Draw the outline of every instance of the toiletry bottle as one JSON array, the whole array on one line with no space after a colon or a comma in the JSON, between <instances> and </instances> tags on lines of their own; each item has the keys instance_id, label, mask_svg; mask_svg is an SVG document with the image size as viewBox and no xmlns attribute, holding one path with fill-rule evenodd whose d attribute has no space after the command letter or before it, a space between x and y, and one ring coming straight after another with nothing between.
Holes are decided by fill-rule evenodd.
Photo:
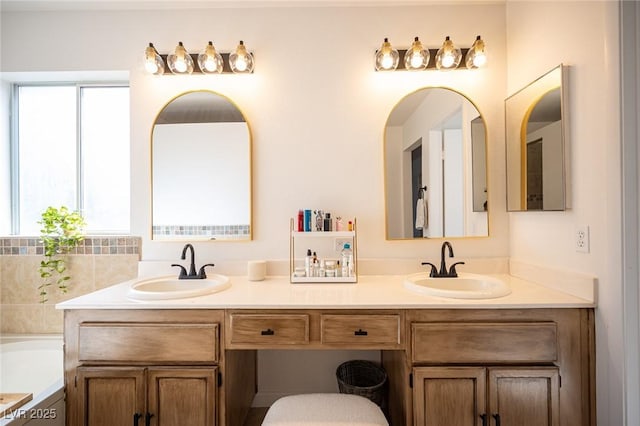
<instances>
[{"instance_id":1,"label":"toiletry bottle","mask_svg":"<svg viewBox=\"0 0 640 426\"><path fill-rule=\"evenodd\" d=\"M326 267L325 260L323 259L321 259L319 264L318 277L322 277L322 278L326 277Z\"/></svg>"},{"instance_id":2,"label":"toiletry bottle","mask_svg":"<svg viewBox=\"0 0 640 426\"><path fill-rule=\"evenodd\" d=\"M353 231L353 223L352 221L348 221L348 231Z\"/></svg>"},{"instance_id":3,"label":"toiletry bottle","mask_svg":"<svg viewBox=\"0 0 640 426\"><path fill-rule=\"evenodd\" d=\"M326 213L325 215L324 222L324 231L332 231L332 221L330 213Z\"/></svg>"},{"instance_id":4,"label":"toiletry bottle","mask_svg":"<svg viewBox=\"0 0 640 426\"><path fill-rule=\"evenodd\" d=\"M308 249L307 252L305 259L305 273L307 277L311 277L312 265L312 254L311 249Z\"/></svg>"},{"instance_id":5,"label":"toiletry bottle","mask_svg":"<svg viewBox=\"0 0 640 426\"><path fill-rule=\"evenodd\" d=\"M342 219L339 215L337 218L336 216L336 223L335 230L337 231L341 231L343 230L343 226Z\"/></svg>"},{"instance_id":6,"label":"toiletry bottle","mask_svg":"<svg viewBox=\"0 0 640 426\"><path fill-rule=\"evenodd\" d=\"M345 243L341 252L342 276L343 277L351 277L353 274L353 253L350 247L350 243Z\"/></svg>"},{"instance_id":7,"label":"toiletry bottle","mask_svg":"<svg viewBox=\"0 0 640 426\"><path fill-rule=\"evenodd\" d=\"M299 232L303 232L304 230L304 214L303 210L299 210L298 212L297 219L297 231Z\"/></svg>"},{"instance_id":8,"label":"toiletry bottle","mask_svg":"<svg viewBox=\"0 0 640 426\"><path fill-rule=\"evenodd\" d=\"M311 216L311 211L310 209L306 209L305 211L304 209L304 231L306 232L310 232L311 230L311 225L312 221Z\"/></svg>"}]
</instances>

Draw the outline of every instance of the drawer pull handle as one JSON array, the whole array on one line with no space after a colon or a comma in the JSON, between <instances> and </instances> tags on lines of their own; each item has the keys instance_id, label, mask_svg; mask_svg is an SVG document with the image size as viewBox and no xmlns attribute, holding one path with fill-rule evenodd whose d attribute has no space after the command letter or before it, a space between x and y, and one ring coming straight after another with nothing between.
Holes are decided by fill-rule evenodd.
<instances>
[{"instance_id":1,"label":"drawer pull handle","mask_svg":"<svg viewBox=\"0 0 640 426\"><path fill-rule=\"evenodd\" d=\"M482 420L482 426L488 426L487 421L487 415L485 414L484 414L480 415L480 416Z\"/></svg>"},{"instance_id":2,"label":"drawer pull handle","mask_svg":"<svg viewBox=\"0 0 640 426\"><path fill-rule=\"evenodd\" d=\"M139 424L139 419L144 416L143 415L139 413L134 413L133 418L133 424L134 426L138 426Z\"/></svg>"},{"instance_id":3,"label":"drawer pull handle","mask_svg":"<svg viewBox=\"0 0 640 426\"><path fill-rule=\"evenodd\" d=\"M274 335L275 333L275 331L269 328L269 329L261 331L261 335L265 336L269 335Z\"/></svg>"},{"instance_id":4,"label":"drawer pull handle","mask_svg":"<svg viewBox=\"0 0 640 426\"><path fill-rule=\"evenodd\" d=\"M494 417L496 426L501 426L501 424L500 415L498 414L494 414L493 417Z\"/></svg>"},{"instance_id":5,"label":"drawer pull handle","mask_svg":"<svg viewBox=\"0 0 640 426\"><path fill-rule=\"evenodd\" d=\"M146 413L145 420L145 426L150 426L151 422L151 418L155 416L154 415L150 413Z\"/></svg>"},{"instance_id":6,"label":"drawer pull handle","mask_svg":"<svg viewBox=\"0 0 640 426\"><path fill-rule=\"evenodd\" d=\"M368 332L364 330L360 329L359 329L353 333L355 334L353 335L360 336L367 336L368 334Z\"/></svg>"}]
</instances>

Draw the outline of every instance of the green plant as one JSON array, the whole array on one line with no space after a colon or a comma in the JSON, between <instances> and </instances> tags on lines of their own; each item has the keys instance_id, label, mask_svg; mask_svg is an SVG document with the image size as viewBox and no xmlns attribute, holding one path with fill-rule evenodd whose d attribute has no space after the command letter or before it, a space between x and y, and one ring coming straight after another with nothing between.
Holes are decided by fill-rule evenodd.
<instances>
[{"instance_id":1,"label":"green plant","mask_svg":"<svg viewBox=\"0 0 640 426\"><path fill-rule=\"evenodd\" d=\"M83 229L86 224L81 214L75 211L70 211L65 205L59 208L49 207L42 213L41 218L37 223L41 225L41 238L44 248L43 252L45 259L40 262L39 271L42 282L38 288L42 304L47 301L48 287L55 283L62 293L67 293L67 284L71 277L66 272L66 255L72 250L77 247L84 238Z\"/></svg>"}]
</instances>

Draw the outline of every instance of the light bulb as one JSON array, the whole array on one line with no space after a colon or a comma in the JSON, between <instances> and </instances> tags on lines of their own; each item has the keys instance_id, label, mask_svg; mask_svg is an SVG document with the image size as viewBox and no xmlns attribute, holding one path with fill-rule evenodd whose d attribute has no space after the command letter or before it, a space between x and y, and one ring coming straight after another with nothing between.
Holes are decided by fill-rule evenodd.
<instances>
[{"instance_id":1,"label":"light bulb","mask_svg":"<svg viewBox=\"0 0 640 426\"><path fill-rule=\"evenodd\" d=\"M466 58L466 66L468 69L472 69L481 67L485 65L487 61L485 46L484 42L479 35L478 35L472 46L467 53Z\"/></svg>"},{"instance_id":2,"label":"light bulb","mask_svg":"<svg viewBox=\"0 0 640 426\"><path fill-rule=\"evenodd\" d=\"M222 57L216 50L210 40L207 45L203 51L198 55L198 64L200 68L203 73L221 73L223 69L223 61Z\"/></svg>"},{"instance_id":3,"label":"light bulb","mask_svg":"<svg viewBox=\"0 0 640 426\"><path fill-rule=\"evenodd\" d=\"M451 40L449 36L447 36L442 46L438 51L436 55L436 68L439 70L448 70L457 68L462 58L461 49L457 48Z\"/></svg>"},{"instance_id":4,"label":"light bulb","mask_svg":"<svg viewBox=\"0 0 640 426\"><path fill-rule=\"evenodd\" d=\"M186 62L184 58L178 58L175 63L174 66L177 72L184 73L187 69L187 67Z\"/></svg>"},{"instance_id":5,"label":"light bulb","mask_svg":"<svg viewBox=\"0 0 640 426\"><path fill-rule=\"evenodd\" d=\"M246 57L242 56L239 56L236 61L236 69L241 72L242 72L246 71L247 67L247 64Z\"/></svg>"},{"instance_id":6,"label":"light bulb","mask_svg":"<svg viewBox=\"0 0 640 426\"><path fill-rule=\"evenodd\" d=\"M404 64L406 69L411 70L421 70L426 68L428 64L430 58L430 54L428 50L424 49L422 44L416 36L414 40L410 49L406 51L405 56Z\"/></svg>"},{"instance_id":7,"label":"light bulb","mask_svg":"<svg viewBox=\"0 0 640 426\"><path fill-rule=\"evenodd\" d=\"M230 67L234 73L252 73L254 66L254 62L253 55L247 51L243 41L240 41L237 47L235 52L231 53L229 56Z\"/></svg>"},{"instance_id":8,"label":"light bulb","mask_svg":"<svg viewBox=\"0 0 640 426\"><path fill-rule=\"evenodd\" d=\"M151 42L149 45L145 50L145 54L144 67L146 72L150 74L157 75L162 75L164 72L164 63L162 59Z\"/></svg>"},{"instance_id":9,"label":"light bulb","mask_svg":"<svg viewBox=\"0 0 640 426\"><path fill-rule=\"evenodd\" d=\"M410 63L411 68L416 69L422 66L424 62L424 58L423 56L418 54L415 54L411 56Z\"/></svg>"},{"instance_id":10,"label":"light bulb","mask_svg":"<svg viewBox=\"0 0 640 426\"><path fill-rule=\"evenodd\" d=\"M388 70L392 68L393 66L393 58L390 54L386 54L384 55L383 55L381 63L383 69Z\"/></svg>"},{"instance_id":11,"label":"light bulb","mask_svg":"<svg viewBox=\"0 0 640 426\"><path fill-rule=\"evenodd\" d=\"M387 71L394 70L397 68L399 60L399 54L397 50L392 47L387 38L385 38L383 43L380 49L376 52L375 59L375 66L376 70L381 71Z\"/></svg>"},{"instance_id":12,"label":"light bulb","mask_svg":"<svg viewBox=\"0 0 640 426\"><path fill-rule=\"evenodd\" d=\"M193 60L181 42L179 42L178 46L176 46L175 52L168 55L167 60L168 65L171 71L175 74L192 74L194 66Z\"/></svg>"},{"instance_id":13,"label":"light bulb","mask_svg":"<svg viewBox=\"0 0 640 426\"><path fill-rule=\"evenodd\" d=\"M451 54L445 54L442 58L442 66L445 68L450 68L454 63L454 56Z\"/></svg>"},{"instance_id":14,"label":"light bulb","mask_svg":"<svg viewBox=\"0 0 640 426\"><path fill-rule=\"evenodd\" d=\"M148 73L152 74L156 74L157 73L159 68L157 64L153 61L146 61L145 64L145 69Z\"/></svg>"}]
</instances>

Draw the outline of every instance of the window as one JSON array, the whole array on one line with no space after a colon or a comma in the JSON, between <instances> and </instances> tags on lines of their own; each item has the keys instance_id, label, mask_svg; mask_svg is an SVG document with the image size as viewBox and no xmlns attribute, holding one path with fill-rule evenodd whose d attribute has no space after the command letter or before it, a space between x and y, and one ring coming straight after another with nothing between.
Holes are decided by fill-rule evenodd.
<instances>
[{"instance_id":1,"label":"window","mask_svg":"<svg viewBox=\"0 0 640 426\"><path fill-rule=\"evenodd\" d=\"M82 211L87 223L87 233L129 233L129 183L130 179L129 154L129 88L125 86L65 84L61 85L15 85L14 90L14 113L16 118L12 142L13 149L12 186L12 233L20 235L38 235L40 227L37 223L43 210L50 206L65 206Z\"/></svg>"}]
</instances>

